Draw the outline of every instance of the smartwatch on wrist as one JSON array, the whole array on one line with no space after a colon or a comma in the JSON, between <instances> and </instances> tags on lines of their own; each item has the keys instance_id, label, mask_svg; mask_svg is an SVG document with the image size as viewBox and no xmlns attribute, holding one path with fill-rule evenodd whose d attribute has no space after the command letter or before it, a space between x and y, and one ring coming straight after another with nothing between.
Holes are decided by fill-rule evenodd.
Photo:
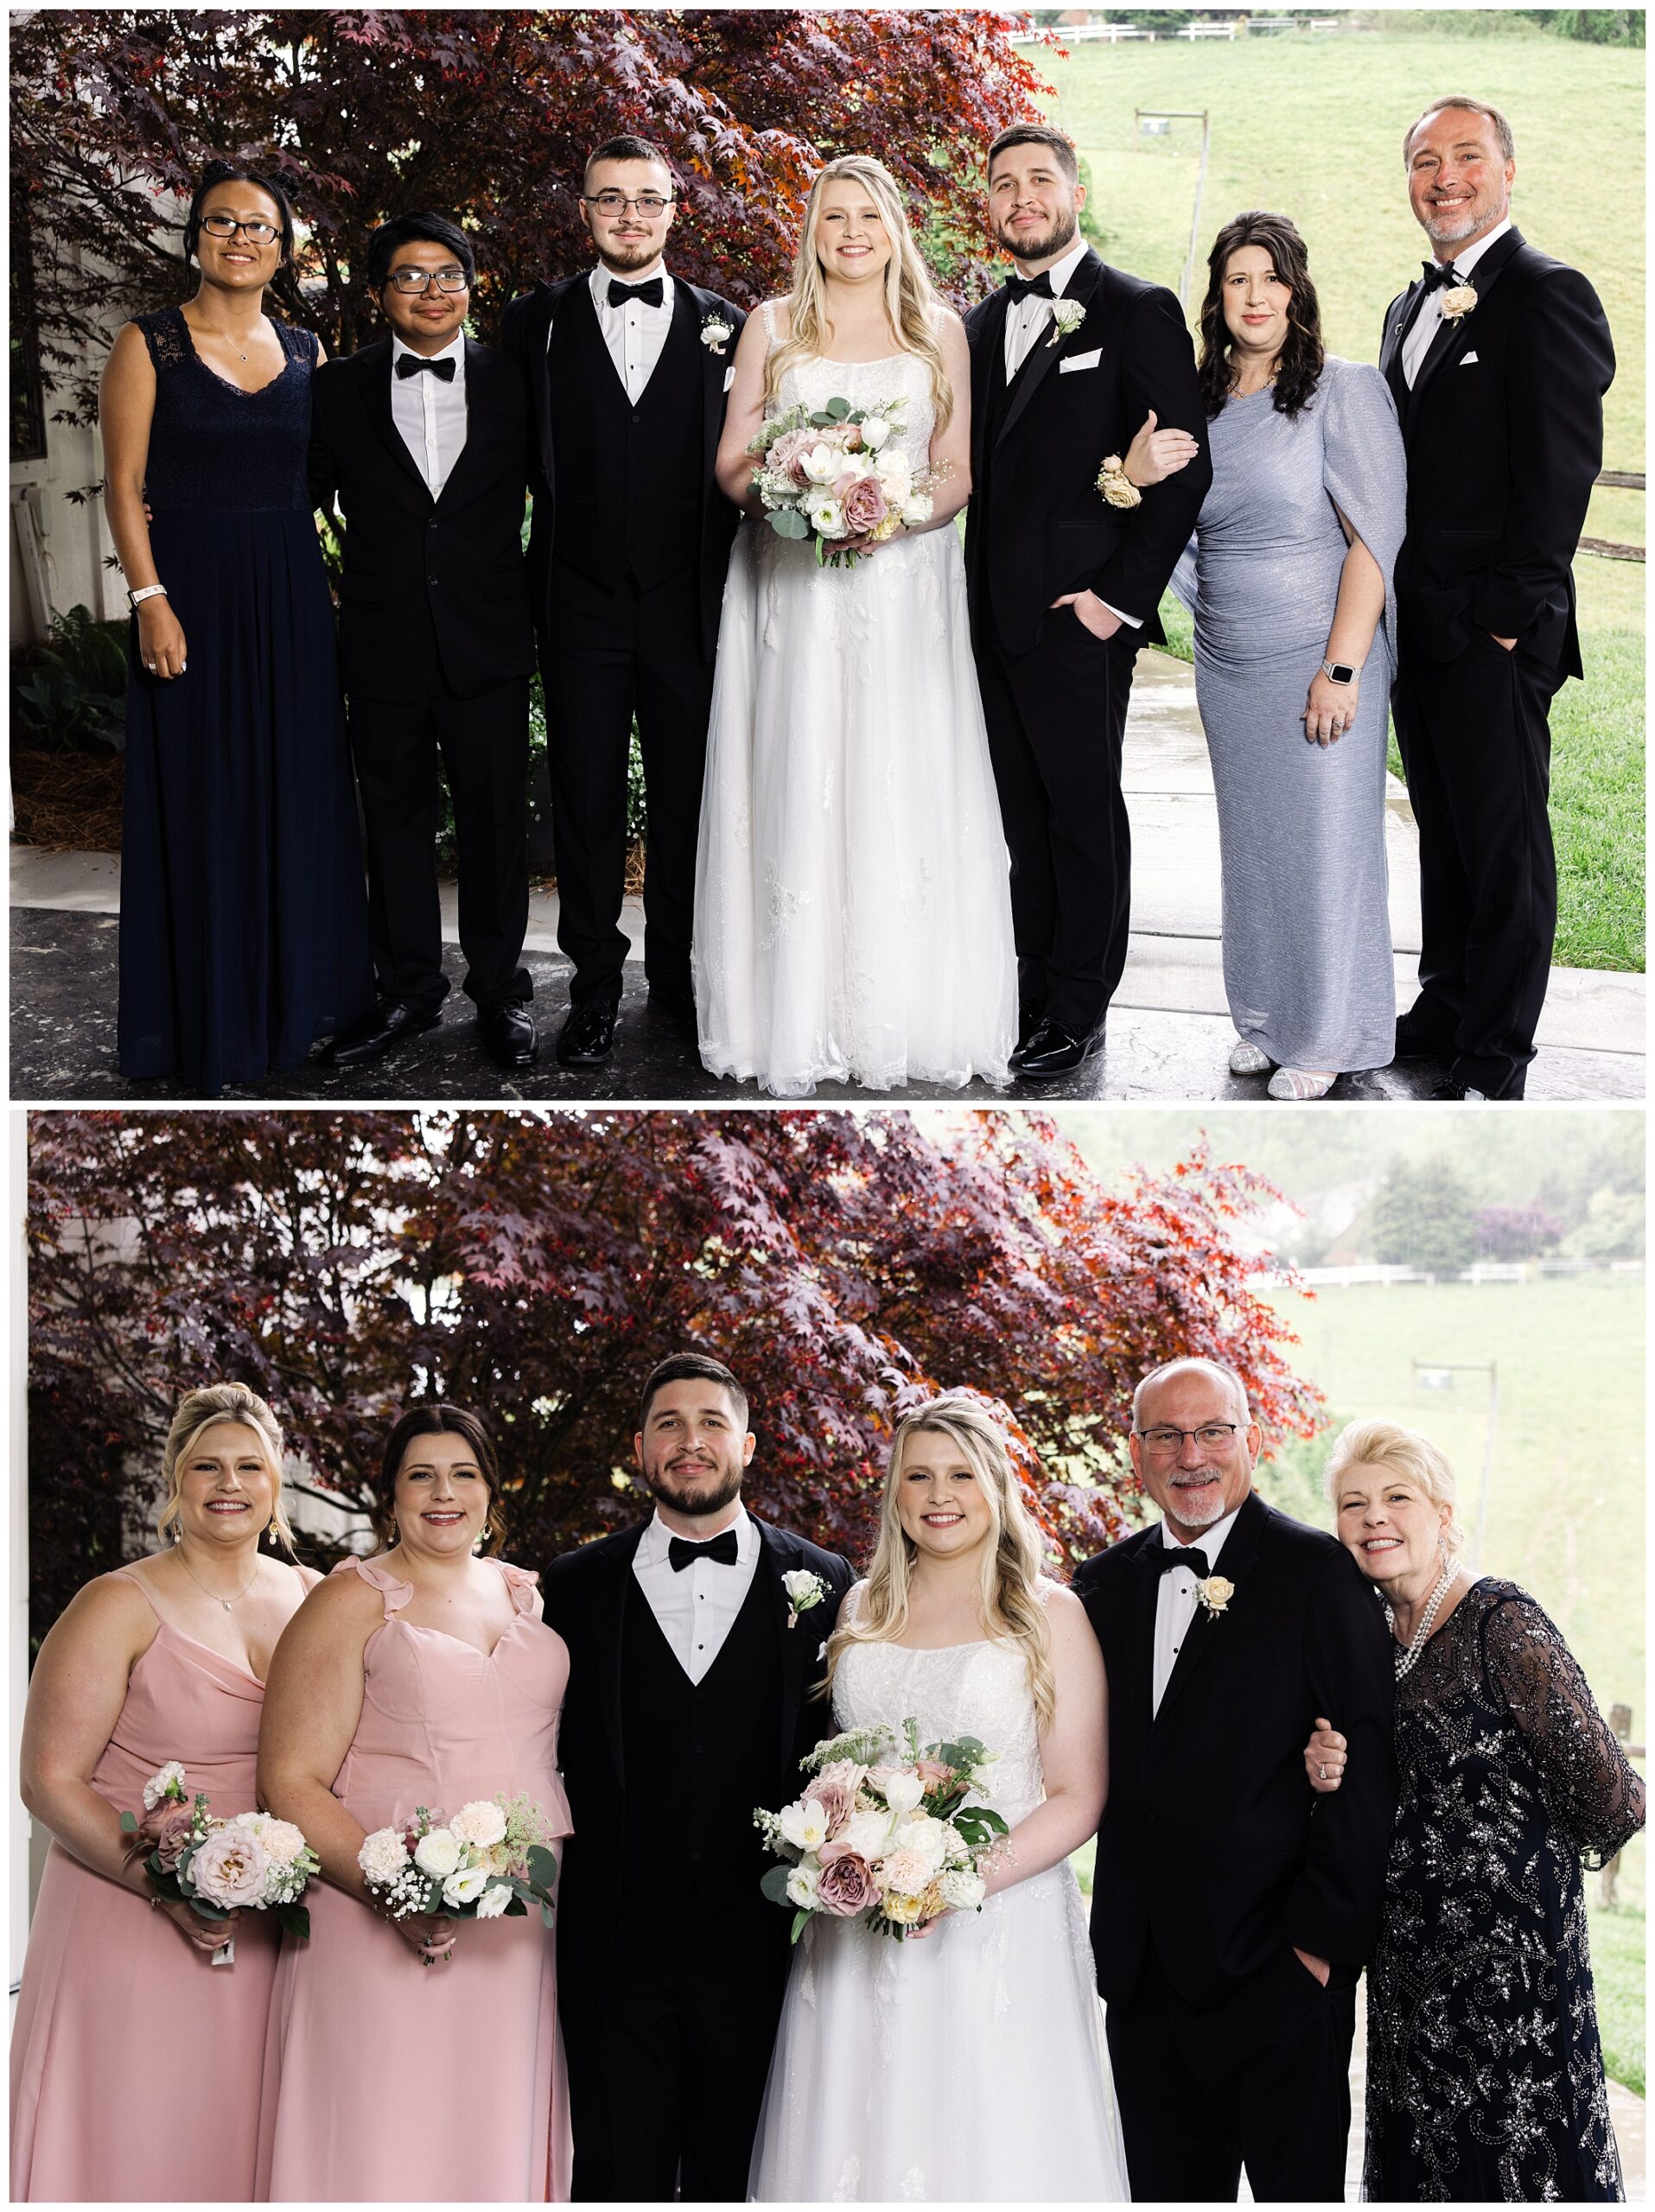
<instances>
[{"instance_id":1,"label":"smartwatch on wrist","mask_svg":"<svg viewBox=\"0 0 1655 2212\"><path fill-rule=\"evenodd\" d=\"M1347 664L1339 664L1325 658L1321 664L1321 672L1329 682L1340 685L1349 685L1354 681L1358 671L1354 666Z\"/></svg>"}]
</instances>

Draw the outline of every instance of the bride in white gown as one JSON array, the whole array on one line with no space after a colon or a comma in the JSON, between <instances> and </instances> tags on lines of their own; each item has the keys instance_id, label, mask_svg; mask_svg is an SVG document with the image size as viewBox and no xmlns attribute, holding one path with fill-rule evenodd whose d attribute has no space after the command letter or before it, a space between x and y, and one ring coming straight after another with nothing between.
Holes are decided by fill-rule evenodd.
<instances>
[{"instance_id":1,"label":"bride in white gown","mask_svg":"<svg viewBox=\"0 0 1655 2212\"><path fill-rule=\"evenodd\" d=\"M819 1081L853 1081L884 1091L913 1079L959 1087L976 1077L1001 1084L1015 1035L1015 977L1006 851L970 639L963 561L953 518L970 492L970 359L960 320L937 302L888 170L855 155L827 164L810 194L792 293L749 317L739 342L716 474L724 492L746 508L753 465L746 448L764 419L799 404L906 402L899 442L916 470L945 465L930 524L902 531L848 569L818 569L811 543L785 540L750 512L736 538L723 602L698 842L693 962L701 1057L713 1072L757 1081L777 1096L807 1096Z\"/></svg>"},{"instance_id":2,"label":"bride in white gown","mask_svg":"<svg viewBox=\"0 0 1655 2212\"><path fill-rule=\"evenodd\" d=\"M1085 1919L1068 1855L1097 1826L1104 1790L1106 1707L1102 1657L1079 1600L1041 1574L1041 1542L995 1423L972 1399L936 1399L898 1427L885 1488L879 1538L869 1577L848 1595L828 1650L834 1717L839 1729L915 1719L925 1743L971 1735L1001 1754L993 1802L1012 1827L982 1912L948 1912L903 1942L869 1933L860 1923L813 1916L795 1955L757 2138L748 2194L755 2202L1127 2201L1129 2190Z\"/></svg>"}]
</instances>

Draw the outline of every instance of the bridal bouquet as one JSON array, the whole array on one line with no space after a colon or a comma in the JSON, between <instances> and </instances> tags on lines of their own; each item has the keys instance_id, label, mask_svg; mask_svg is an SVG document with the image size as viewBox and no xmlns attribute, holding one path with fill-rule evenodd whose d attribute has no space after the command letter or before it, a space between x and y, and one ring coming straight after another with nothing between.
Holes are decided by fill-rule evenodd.
<instances>
[{"instance_id":1,"label":"bridal bouquet","mask_svg":"<svg viewBox=\"0 0 1655 2212\"><path fill-rule=\"evenodd\" d=\"M870 1929L901 1940L913 1929L948 1910L980 1910L985 1892L983 1866L1008 1830L1003 1818L985 1804L968 1802L982 1776L1000 1757L971 1737L921 1746L911 1718L898 1730L885 1726L849 1732L819 1745L801 1764L814 1777L801 1797L775 1814L759 1808L754 1816L767 1846L784 1862L768 1871L761 1885L767 1898L794 1908L793 1942L815 1914L863 1919Z\"/></svg>"},{"instance_id":2,"label":"bridal bouquet","mask_svg":"<svg viewBox=\"0 0 1655 2212\"><path fill-rule=\"evenodd\" d=\"M900 527L928 522L939 473L926 468L915 474L903 450L890 442L901 424L901 398L861 410L837 397L818 411L800 404L764 424L748 448L756 461L751 488L760 495L771 528L786 539L812 540L819 566L854 565L859 555L893 536Z\"/></svg>"},{"instance_id":3,"label":"bridal bouquet","mask_svg":"<svg viewBox=\"0 0 1655 2212\"><path fill-rule=\"evenodd\" d=\"M143 1784L143 1818L123 1810L120 1829L135 1839L128 1851L128 1862L148 1853L145 1866L158 1897L170 1902L185 1901L206 1921L223 1921L234 1910L274 1910L281 1927L301 1937L309 1936L309 1911L298 1902L321 1864L297 1827L255 1809L223 1820L211 1815L205 1794L188 1795L184 1765L174 1760ZM232 1937L211 1957L213 1966L234 1963Z\"/></svg>"},{"instance_id":4,"label":"bridal bouquet","mask_svg":"<svg viewBox=\"0 0 1655 2212\"><path fill-rule=\"evenodd\" d=\"M366 1837L357 1858L369 1891L392 1920L419 1913L447 1913L464 1919L525 1916L531 1904L538 1904L545 1927L553 1925L552 1891L558 1873L545 1815L525 1795L468 1802L448 1820L422 1806L402 1827L381 1827Z\"/></svg>"}]
</instances>

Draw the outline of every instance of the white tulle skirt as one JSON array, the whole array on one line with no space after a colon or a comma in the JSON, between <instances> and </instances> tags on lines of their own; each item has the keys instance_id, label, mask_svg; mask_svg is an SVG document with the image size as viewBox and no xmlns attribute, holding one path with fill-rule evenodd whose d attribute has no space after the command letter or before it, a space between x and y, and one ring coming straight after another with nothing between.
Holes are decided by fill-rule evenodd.
<instances>
[{"instance_id":1,"label":"white tulle skirt","mask_svg":"<svg viewBox=\"0 0 1655 2212\"><path fill-rule=\"evenodd\" d=\"M1130 2191L1081 1897L1066 1864L990 1897L981 1915L952 1914L924 1942L899 1943L851 1924L813 1918L795 1956L757 2138L748 2193L754 2202L1127 2202Z\"/></svg>"},{"instance_id":2,"label":"white tulle skirt","mask_svg":"<svg viewBox=\"0 0 1655 2212\"><path fill-rule=\"evenodd\" d=\"M1015 984L1007 856L969 636L963 560L952 527L894 543L850 570L818 570L809 550L749 518L737 535L723 604L699 836L693 959L702 1058L709 1069L798 1097L824 1081L853 1081L882 1091L916 1079L958 1088L976 1077L1001 1084L1015 1035Z\"/></svg>"}]
</instances>

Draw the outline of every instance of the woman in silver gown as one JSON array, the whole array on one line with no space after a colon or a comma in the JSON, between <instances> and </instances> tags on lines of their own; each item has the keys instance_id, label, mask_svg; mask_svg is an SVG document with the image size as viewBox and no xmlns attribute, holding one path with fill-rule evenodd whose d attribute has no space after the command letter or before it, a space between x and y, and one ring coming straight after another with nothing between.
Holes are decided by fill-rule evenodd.
<instances>
[{"instance_id":1,"label":"woman in silver gown","mask_svg":"<svg viewBox=\"0 0 1655 2212\"><path fill-rule=\"evenodd\" d=\"M1294 1100L1322 1096L1342 1073L1386 1065L1393 1057L1395 1006L1384 843L1385 754L1395 632L1391 575L1405 525L1405 461L1392 399L1377 369L1325 356L1303 242L1289 218L1257 212L1238 215L1217 235L1201 317L1201 367L1214 479L1173 588L1194 612L1197 696L1212 760L1221 837L1224 979L1237 1037L1229 1064L1238 1076L1272 1070L1270 1095Z\"/></svg>"}]
</instances>

